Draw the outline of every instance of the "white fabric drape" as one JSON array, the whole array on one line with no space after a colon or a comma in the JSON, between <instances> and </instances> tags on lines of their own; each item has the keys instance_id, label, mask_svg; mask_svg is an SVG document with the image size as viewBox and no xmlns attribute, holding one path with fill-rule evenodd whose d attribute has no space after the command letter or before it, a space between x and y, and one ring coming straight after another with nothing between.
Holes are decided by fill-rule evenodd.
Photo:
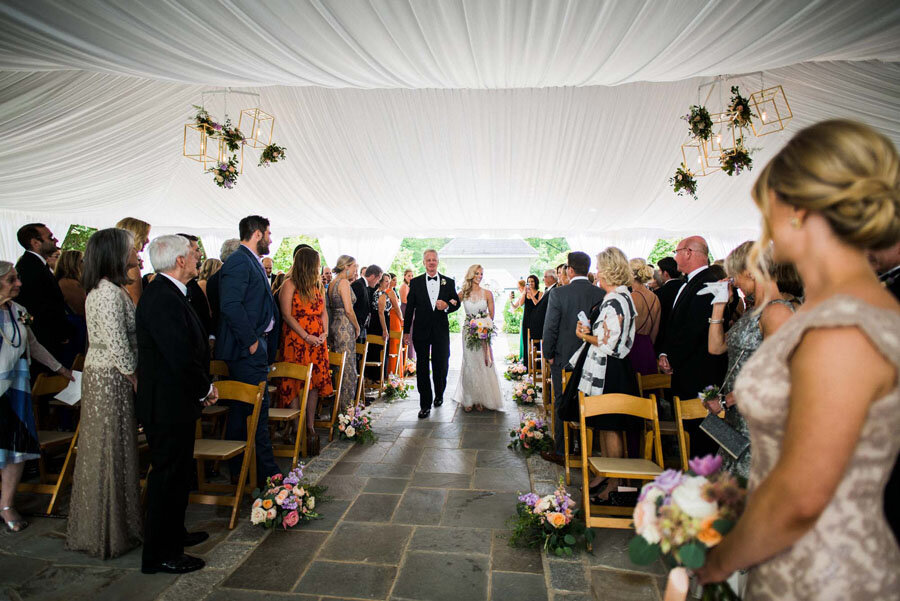
<instances>
[{"instance_id":1,"label":"white fabric drape","mask_svg":"<svg viewBox=\"0 0 900 601\"><path fill-rule=\"evenodd\" d=\"M329 234L319 237L319 242L328 265L334 266L340 255L348 255L354 257L360 267L372 264L380 266L383 270L387 271L402 243L402 238L388 235L375 231L357 231L352 233L342 234Z\"/></svg>"},{"instance_id":2,"label":"white fabric drape","mask_svg":"<svg viewBox=\"0 0 900 601\"><path fill-rule=\"evenodd\" d=\"M181 82L226 86L309 85L339 88L460 88L481 89L613 85L643 81L674 81L695 77L770 69L808 61L878 59L900 61L900 4L879 0L715 0L683 2L648 0L282 0L257 1L169 0L124 3L119 0L5 0L0 6L0 69L24 70L77 69ZM210 32L228 32L222 41Z\"/></svg>"}]
</instances>

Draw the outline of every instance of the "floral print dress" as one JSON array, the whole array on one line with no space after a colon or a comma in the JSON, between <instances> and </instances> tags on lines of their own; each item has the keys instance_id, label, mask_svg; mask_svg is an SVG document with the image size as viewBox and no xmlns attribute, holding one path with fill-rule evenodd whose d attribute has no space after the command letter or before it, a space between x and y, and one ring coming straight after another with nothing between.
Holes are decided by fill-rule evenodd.
<instances>
[{"instance_id":1,"label":"floral print dress","mask_svg":"<svg viewBox=\"0 0 900 601\"><path fill-rule=\"evenodd\" d=\"M311 388L317 390L320 398L331 396L334 392L331 378L327 343L316 346L308 344L285 322L283 326L281 354L283 361L303 365L313 364ZM304 301L295 289L291 305L291 315L310 336L319 336L325 331L322 313L325 301L324 296L318 291L310 301ZM281 378L279 384L279 406L288 407L292 399L299 396L303 382L289 378Z\"/></svg>"}]
</instances>

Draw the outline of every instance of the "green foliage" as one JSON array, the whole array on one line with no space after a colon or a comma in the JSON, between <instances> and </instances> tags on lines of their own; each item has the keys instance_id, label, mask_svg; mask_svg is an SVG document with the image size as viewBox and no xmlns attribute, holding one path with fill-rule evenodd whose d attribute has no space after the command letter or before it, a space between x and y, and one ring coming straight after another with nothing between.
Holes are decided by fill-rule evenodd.
<instances>
[{"instance_id":1,"label":"green foliage","mask_svg":"<svg viewBox=\"0 0 900 601\"><path fill-rule=\"evenodd\" d=\"M660 555L660 548L658 544L651 544L641 536L635 536L630 542L628 547L629 557L632 562L637 565L649 565L658 559Z\"/></svg>"},{"instance_id":2,"label":"green foliage","mask_svg":"<svg viewBox=\"0 0 900 601\"><path fill-rule=\"evenodd\" d=\"M567 240L563 237L555 238L525 238L526 242L539 252L539 256L530 266L530 272L538 276L540 282L542 282L542 274L547 269L555 269L557 265L566 262L568 253L571 249Z\"/></svg>"},{"instance_id":3,"label":"green foliage","mask_svg":"<svg viewBox=\"0 0 900 601\"><path fill-rule=\"evenodd\" d=\"M274 269L275 274L281 271L287 273L293 262L293 250L299 244L304 243L309 245L318 252L323 266L327 264L320 245L318 239L307 235L298 235L284 238L273 257Z\"/></svg>"},{"instance_id":4,"label":"green foliage","mask_svg":"<svg viewBox=\"0 0 900 601\"><path fill-rule=\"evenodd\" d=\"M461 309L453 313L448 316L449 322L449 333L461 333L462 329L462 324L464 320L465 316L465 311Z\"/></svg>"},{"instance_id":5,"label":"green foliage","mask_svg":"<svg viewBox=\"0 0 900 601\"><path fill-rule=\"evenodd\" d=\"M692 541L680 547L678 554L684 567L691 569L699 569L705 564L706 556L706 547L700 543Z\"/></svg>"},{"instance_id":6,"label":"green foliage","mask_svg":"<svg viewBox=\"0 0 900 601\"><path fill-rule=\"evenodd\" d=\"M517 334L521 332L521 328L523 316L523 311L521 307L517 309L513 309L511 300L507 296L505 303L503 313L504 322L503 329L505 333Z\"/></svg>"},{"instance_id":7,"label":"green foliage","mask_svg":"<svg viewBox=\"0 0 900 601\"><path fill-rule=\"evenodd\" d=\"M401 280L403 272L407 269L412 269L417 276L424 272L423 259L423 251L433 248L439 251L444 246L452 239L450 238L404 238L398 251L392 263L387 267L387 271L395 273ZM439 263L439 271L445 272L447 268L441 263ZM384 269L386 266L380 266Z\"/></svg>"},{"instance_id":8,"label":"green foliage","mask_svg":"<svg viewBox=\"0 0 900 601\"><path fill-rule=\"evenodd\" d=\"M656 242L653 248L647 258L647 262L654 265L662 258L667 257L672 257L678 242L681 238L667 238L669 239L660 238Z\"/></svg>"},{"instance_id":9,"label":"green foliage","mask_svg":"<svg viewBox=\"0 0 900 601\"><path fill-rule=\"evenodd\" d=\"M72 224L69 228L60 247L63 250L75 250L84 251L88 240L98 229L89 226Z\"/></svg>"}]
</instances>

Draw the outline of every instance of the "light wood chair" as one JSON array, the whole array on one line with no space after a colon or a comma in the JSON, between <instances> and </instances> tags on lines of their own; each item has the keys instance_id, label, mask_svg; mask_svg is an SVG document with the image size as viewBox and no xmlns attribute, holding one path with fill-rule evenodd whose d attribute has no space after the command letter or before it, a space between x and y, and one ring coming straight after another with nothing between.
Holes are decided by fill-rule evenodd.
<instances>
[{"instance_id":1,"label":"light wood chair","mask_svg":"<svg viewBox=\"0 0 900 601\"><path fill-rule=\"evenodd\" d=\"M639 395L646 398L651 391L657 394L657 399L665 391L671 390L671 375L659 373L655 374L643 375L637 372L636 376ZM659 425L661 435L677 437L678 435L676 426L674 420L660 420ZM649 432L645 429L643 441L643 457L648 460L652 459L652 437Z\"/></svg>"},{"instance_id":2,"label":"light wood chair","mask_svg":"<svg viewBox=\"0 0 900 601\"><path fill-rule=\"evenodd\" d=\"M202 408L201 413L201 419L206 420L210 425L210 429L213 434L218 433L220 439L224 439L226 419L229 412L229 407L219 403ZM224 378L228 378L229 372L227 365L224 361L218 360L214 360L210 362L210 375L217 379ZM215 463L213 470L218 470L218 462Z\"/></svg>"},{"instance_id":3,"label":"light wood chair","mask_svg":"<svg viewBox=\"0 0 900 601\"><path fill-rule=\"evenodd\" d=\"M567 485L571 485L571 469L576 469L581 467L581 454L570 454L570 440L574 437L578 437L578 432L581 427L580 422L570 421L568 422L563 422L564 452L565 481ZM571 376L571 372L563 370L562 377L562 388L565 389ZM590 449L592 449L593 441L593 429L589 428L586 434L586 439Z\"/></svg>"},{"instance_id":4,"label":"light wood chair","mask_svg":"<svg viewBox=\"0 0 900 601\"><path fill-rule=\"evenodd\" d=\"M329 357L330 371L333 382L334 394L334 402L330 419L326 420L316 420L313 424L317 427L323 427L328 429L329 435L329 441L333 441L334 431L333 427L340 410L340 402L343 380L343 376L347 358L347 352L339 353L329 352Z\"/></svg>"},{"instance_id":5,"label":"light wood chair","mask_svg":"<svg viewBox=\"0 0 900 601\"><path fill-rule=\"evenodd\" d=\"M80 353L76 355L73 361L71 368L72 371L83 371L84 369L85 355Z\"/></svg>"},{"instance_id":6,"label":"light wood chair","mask_svg":"<svg viewBox=\"0 0 900 601\"><path fill-rule=\"evenodd\" d=\"M542 361L541 363L542 381L544 385L541 390L542 399L545 413L548 416L551 436L555 437L555 416L554 393L552 382L552 378L549 363ZM538 341L540 342L542 351L542 341Z\"/></svg>"},{"instance_id":7,"label":"light wood chair","mask_svg":"<svg viewBox=\"0 0 900 601\"><path fill-rule=\"evenodd\" d=\"M663 471L662 450L659 437L659 427L656 400L655 395L645 398L616 393L592 396L586 396L579 391L582 478L583 482L583 503L586 527L615 528L631 529L633 508L591 505L589 487L591 474L610 478L652 480ZM636 416L652 422L656 462L641 458L609 458L592 456L586 434L587 430L585 423L587 418L608 414L622 414Z\"/></svg>"},{"instance_id":8,"label":"light wood chair","mask_svg":"<svg viewBox=\"0 0 900 601\"><path fill-rule=\"evenodd\" d=\"M16 490L23 492L29 492L41 494L47 494L51 496L47 510L48 514L52 513L57 502L59 493L69 482L74 471L74 464L77 441L80 428L80 419L74 432L64 432L41 430L37 418L38 413L35 409L35 424L37 431L40 448L39 471L40 477L38 483L20 483ZM69 380L63 376L41 373L36 379L32 388L32 399L35 405L39 397L57 394L68 386ZM47 473L46 457L64 449L66 454L60 474Z\"/></svg>"},{"instance_id":9,"label":"light wood chair","mask_svg":"<svg viewBox=\"0 0 900 601\"><path fill-rule=\"evenodd\" d=\"M378 398L381 398L383 393L385 376L385 360L387 349L387 342L383 336L367 335L366 340L369 347L373 346L380 346L381 350L378 354L378 361L373 361L365 360L364 367L378 367L380 375L378 387ZM364 374L361 375L364 381ZM366 387L370 389L373 387Z\"/></svg>"},{"instance_id":10,"label":"light wood chair","mask_svg":"<svg viewBox=\"0 0 900 601\"><path fill-rule=\"evenodd\" d=\"M272 444L273 454L279 457L288 457L292 459L291 469L296 468L298 461L298 451L305 459L307 455L307 441L306 416L313 364L301 365L288 362L278 362L271 366L268 376L269 380L280 378L294 379L303 382L303 387L300 393L300 408L269 408L269 424L281 422L286 423L294 422L297 427L294 444Z\"/></svg>"},{"instance_id":11,"label":"light wood chair","mask_svg":"<svg viewBox=\"0 0 900 601\"><path fill-rule=\"evenodd\" d=\"M253 410L247 418L247 440L202 439L199 425L194 447L194 457L197 461L198 493L193 493L188 497L191 503L232 506L232 513L228 529L234 528L241 499L245 492L249 492L254 488L256 475L254 446L256 430L266 385L265 380L256 386L230 380L224 380L216 383L220 400L229 400L249 404ZM236 485L212 483L206 482L204 466L206 461L225 461L244 453L238 480ZM254 484L249 485L252 476ZM218 495L210 492L226 493Z\"/></svg>"},{"instance_id":12,"label":"light wood chair","mask_svg":"<svg viewBox=\"0 0 900 601\"><path fill-rule=\"evenodd\" d=\"M389 330L389 341L398 340L398 351L396 354L392 353L387 354L389 359L396 357L395 370L392 372L396 375L403 377L403 372L405 367L407 348L403 343L403 331Z\"/></svg>"},{"instance_id":13,"label":"light wood chair","mask_svg":"<svg viewBox=\"0 0 900 601\"><path fill-rule=\"evenodd\" d=\"M529 330L527 344L529 356L529 372L535 385L540 384L543 391L544 385L542 363L542 349L541 340L533 340Z\"/></svg>"},{"instance_id":14,"label":"light wood chair","mask_svg":"<svg viewBox=\"0 0 900 601\"><path fill-rule=\"evenodd\" d=\"M356 343L357 365L358 376L356 393L354 407L364 400L364 382L365 378L364 373L364 368L366 364L366 357L369 344L367 339L364 343Z\"/></svg>"},{"instance_id":15,"label":"light wood chair","mask_svg":"<svg viewBox=\"0 0 900 601\"><path fill-rule=\"evenodd\" d=\"M683 400L676 396L673 400L676 419L675 418L676 434L678 439L681 464L682 470L686 471L689 465L688 461L690 456L690 438L689 433L685 431L683 421L688 420L705 418L709 413L700 398L696 398Z\"/></svg>"}]
</instances>

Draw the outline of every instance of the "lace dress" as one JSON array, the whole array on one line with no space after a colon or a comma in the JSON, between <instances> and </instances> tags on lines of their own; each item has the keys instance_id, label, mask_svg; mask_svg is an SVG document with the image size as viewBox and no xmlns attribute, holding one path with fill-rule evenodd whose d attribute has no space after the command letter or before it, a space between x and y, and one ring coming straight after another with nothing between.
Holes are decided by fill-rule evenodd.
<instances>
[{"instance_id":1,"label":"lace dress","mask_svg":"<svg viewBox=\"0 0 900 601\"><path fill-rule=\"evenodd\" d=\"M339 293L339 281L335 280L329 287L326 294L328 304L327 309L329 320L328 347L331 352L340 353L347 352L341 387L340 403L341 411L345 410L352 402L356 394L357 382L357 362L355 329L345 312L343 302ZM356 296L351 286L350 291L351 305L356 302Z\"/></svg>"},{"instance_id":2,"label":"lace dress","mask_svg":"<svg viewBox=\"0 0 900 601\"><path fill-rule=\"evenodd\" d=\"M483 349L471 349L467 347L463 338L462 360L460 376L453 399L465 408L480 405L487 409L496 410L502 408L502 400L498 373L495 364L489 367L485 365ZM487 299L483 296L476 300L470 299L463 300L463 308L467 317L488 309Z\"/></svg>"},{"instance_id":3,"label":"lace dress","mask_svg":"<svg viewBox=\"0 0 900 601\"><path fill-rule=\"evenodd\" d=\"M746 601L858 601L900 599L900 551L884 516L883 491L900 447L900 386L896 386L870 406L856 446L833 496L814 526L788 549L750 570ZM874 307L855 297L838 294L804 313L798 313L763 343L742 369L734 388L740 409L751 429L753 452L749 485L750 495L776 466L782 445L789 408L790 382L789 360L804 334L812 328L857 327L900 374L900 314Z\"/></svg>"},{"instance_id":4,"label":"lace dress","mask_svg":"<svg viewBox=\"0 0 900 601\"><path fill-rule=\"evenodd\" d=\"M124 374L132 374L136 371L137 349L133 303L125 290L104 279L86 298L86 315L90 344L86 357L82 383L81 417L67 536L67 547L104 559L119 556L140 544L142 539L142 510L139 492L137 437L133 387Z\"/></svg>"}]
</instances>

